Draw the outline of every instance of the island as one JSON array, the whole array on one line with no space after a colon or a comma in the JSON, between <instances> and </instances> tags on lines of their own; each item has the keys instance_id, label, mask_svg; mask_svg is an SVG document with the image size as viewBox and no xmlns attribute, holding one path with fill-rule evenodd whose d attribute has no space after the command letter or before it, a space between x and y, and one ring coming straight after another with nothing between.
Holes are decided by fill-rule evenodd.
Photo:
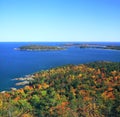
<instances>
[{"instance_id":1,"label":"island","mask_svg":"<svg viewBox=\"0 0 120 117\"><path fill-rule=\"evenodd\" d=\"M57 46L52 46L38 45L24 45L26 46L22 46L18 48L15 48L15 50L19 50L30 51L35 51L48 50L63 50L65 48Z\"/></svg>"},{"instance_id":2,"label":"island","mask_svg":"<svg viewBox=\"0 0 120 117\"><path fill-rule=\"evenodd\" d=\"M120 117L120 63L115 63L107 61L106 62L101 61L99 62L95 62L86 64L74 65L69 65L48 69L50 70L36 72L32 75L33 76L29 75L28 74L27 79L20 78L16 78L17 80L26 81L28 80L27 85L26 85L22 88L17 89L13 88L12 89L11 91L4 91L0 93L0 117Z\"/></svg>"}]
</instances>

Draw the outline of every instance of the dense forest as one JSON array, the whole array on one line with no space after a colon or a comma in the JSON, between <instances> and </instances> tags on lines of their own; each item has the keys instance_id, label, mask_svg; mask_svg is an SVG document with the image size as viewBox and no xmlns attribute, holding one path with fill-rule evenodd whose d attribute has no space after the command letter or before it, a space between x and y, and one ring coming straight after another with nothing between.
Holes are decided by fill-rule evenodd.
<instances>
[{"instance_id":1,"label":"dense forest","mask_svg":"<svg viewBox=\"0 0 120 117\"><path fill-rule=\"evenodd\" d=\"M8 91L0 93L0 117L120 117L120 63L104 62L95 62L93 63L77 65L70 65L49 69L51 70L42 71L35 73L34 74L34 80L29 83L29 85L28 85L23 88L22 88L15 90Z\"/></svg>"}]
</instances>

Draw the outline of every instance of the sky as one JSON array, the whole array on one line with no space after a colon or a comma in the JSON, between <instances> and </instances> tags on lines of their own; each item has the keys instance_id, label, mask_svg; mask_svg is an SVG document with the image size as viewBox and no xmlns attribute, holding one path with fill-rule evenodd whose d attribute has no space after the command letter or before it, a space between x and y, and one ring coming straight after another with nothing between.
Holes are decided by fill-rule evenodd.
<instances>
[{"instance_id":1,"label":"sky","mask_svg":"<svg viewBox=\"0 0 120 117\"><path fill-rule=\"evenodd\" d=\"M97 42L98 41L120 42L120 0L0 0L0 42L10 42L37 41L41 42L61 41L59 42L66 41L81 41L79 42L85 41L89 42L93 41Z\"/></svg>"}]
</instances>

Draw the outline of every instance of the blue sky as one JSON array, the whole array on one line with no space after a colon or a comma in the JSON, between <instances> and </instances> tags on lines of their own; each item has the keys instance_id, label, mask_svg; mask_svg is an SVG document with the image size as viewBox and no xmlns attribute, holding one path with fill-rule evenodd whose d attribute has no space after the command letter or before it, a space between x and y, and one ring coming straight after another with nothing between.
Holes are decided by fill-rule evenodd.
<instances>
[{"instance_id":1,"label":"blue sky","mask_svg":"<svg viewBox=\"0 0 120 117\"><path fill-rule=\"evenodd\" d=\"M0 0L0 41L120 41L120 0Z\"/></svg>"}]
</instances>

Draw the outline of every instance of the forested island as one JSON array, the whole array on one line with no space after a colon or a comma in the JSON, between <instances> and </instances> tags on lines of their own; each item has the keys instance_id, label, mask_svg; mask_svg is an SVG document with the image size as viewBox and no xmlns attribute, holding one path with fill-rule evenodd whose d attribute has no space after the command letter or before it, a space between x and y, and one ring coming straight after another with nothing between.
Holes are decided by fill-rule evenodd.
<instances>
[{"instance_id":1,"label":"forested island","mask_svg":"<svg viewBox=\"0 0 120 117\"><path fill-rule=\"evenodd\" d=\"M120 63L102 62L93 62L95 63L76 65L70 65L49 69L51 70L41 71L33 74L33 76L34 80L31 80L28 85L22 88L15 90L14 88L13 90L0 93L0 117L120 117Z\"/></svg>"},{"instance_id":2,"label":"forested island","mask_svg":"<svg viewBox=\"0 0 120 117\"><path fill-rule=\"evenodd\" d=\"M16 48L16 50L20 50L31 51L35 51L48 50L63 50L64 48L56 46L52 46L38 45L24 45L26 46L22 46L18 48Z\"/></svg>"}]
</instances>

